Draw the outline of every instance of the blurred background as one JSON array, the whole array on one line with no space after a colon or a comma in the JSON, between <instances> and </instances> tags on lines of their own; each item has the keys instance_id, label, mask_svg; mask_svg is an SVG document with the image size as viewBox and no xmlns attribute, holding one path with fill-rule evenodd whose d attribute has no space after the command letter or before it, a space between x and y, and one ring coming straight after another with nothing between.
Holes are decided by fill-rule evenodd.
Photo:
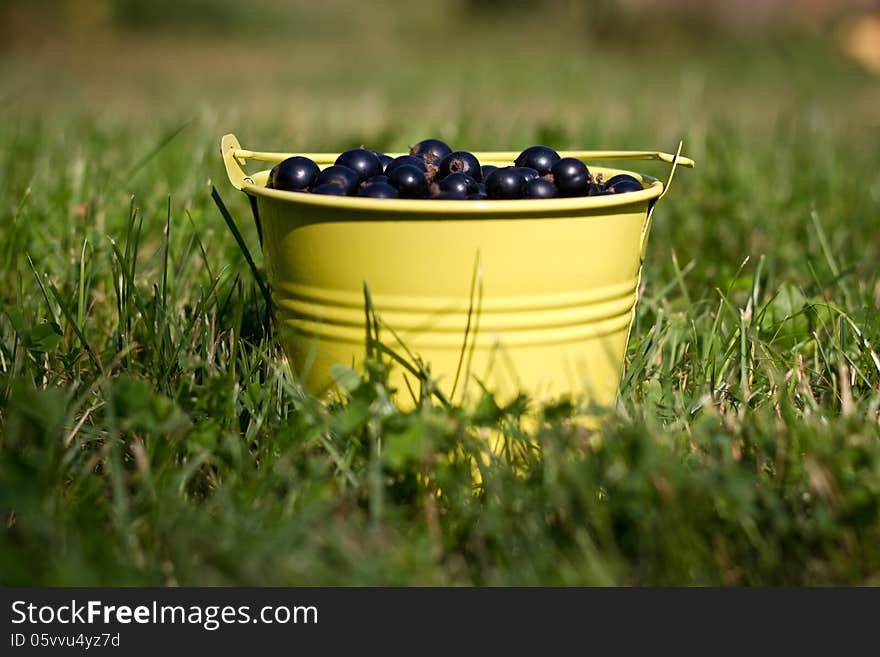
<instances>
[{"instance_id":1,"label":"blurred background","mask_svg":"<svg viewBox=\"0 0 880 657\"><path fill-rule=\"evenodd\" d=\"M841 121L854 128L875 126L880 114L880 5L873 0L592 0L438 0L431 2L381 0L376 2L248 0L7 0L0 4L0 99L5 111L24 116L83 115L114 124L200 119L237 133L246 147L337 150L360 140L384 148L403 147L431 133L453 140L468 136L467 148L520 147L522 139L546 141L557 147L607 147L628 147L671 148L680 136L689 136L689 152L698 151L708 129L707 118L760 128L808 111L816 121Z\"/></svg>"}]
</instances>

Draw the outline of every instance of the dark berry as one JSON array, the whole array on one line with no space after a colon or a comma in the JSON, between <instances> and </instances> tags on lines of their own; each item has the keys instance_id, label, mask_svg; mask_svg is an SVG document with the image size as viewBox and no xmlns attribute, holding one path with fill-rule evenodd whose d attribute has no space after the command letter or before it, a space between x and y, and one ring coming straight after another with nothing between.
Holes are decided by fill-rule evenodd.
<instances>
[{"instance_id":1,"label":"dark berry","mask_svg":"<svg viewBox=\"0 0 880 657\"><path fill-rule=\"evenodd\" d=\"M488 199L487 193L483 192L477 192L467 196L467 200L484 200Z\"/></svg>"},{"instance_id":2,"label":"dark berry","mask_svg":"<svg viewBox=\"0 0 880 657\"><path fill-rule=\"evenodd\" d=\"M364 148L358 148L343 152L336 160L335 164L348 167L356 172L361 180L369 178L373 176L382 174L383 170L382 164L379 158L371 151Z\"/></svg>"},{"instance_id":3,"label":"dark berry","mask_svg":"<svg viewBox=\"0 0 880 657\"><path fill-rule=\"evenodd\" d=\"M468 175L460 173L451 174L442 179L439 184L439 189L443 192L459 192L463 194L468 194L476 191L476 187L477 183Z\"/></svg>"},{"instance_id":4,"label":"dark berry","mask_svg":"<svg viewBox=\"0 0 880 657\"><path fill-rule=\"evenodd\" d=\"M404 155L396 158L385 167L384 175L391 177L390 176L397 167L404 165L414 166L419 169L424 173L427 169L424 159L416 156L408 155Z\"/></svg>"},{"instance_id":5,"label":"dark berry","mask_svg":"<svg viewBox=\"0 0 880 657\"><path fill-rule=\"evenodd\" d=\"M325 183L314 186L311 193L324 195L345 196L346 194L345 189L340 185L332 183Z\"/></svg>"},{"instance_id":6,"label":"dark berry","mask_svg":"<svg viewBox=\"0 0 880 657\"><path fill-rule=\"evenodd\" d=\"M553 177L553 181L557 188L560 196L566 197L583 196L588 194L590 184L592 180L587 166L581 161L575 158L562 158L553 165L551 170Z\"/></svg>"},{"instance_id":7,"label":"dark berry","mask_svg":"<svg viewBox=\"0 0 880 657\"><path fill-rule=\"evenodd\" d=\"M333 165L326 168L319 173L315 181L315 188L327 184L333 184L337 185L343 189L346 195L351 195L356 192L359 181L359 175L352 169L343 165Z\"/></svg>"},{"instance_id":8,"label":"dark berry","mask_svg":"<svg viewBox=\"0 0 880 657\"><path fill-rule=\"evenodd\" d=\"M298 156L288 158L274 166L270 171L267 186L275 189L293 191L303 191L309 188L314 182L320 170L317 164L309 158Z\"/></svg>"},{"instance_id":9,"label":"dark berry","mask_svg":"<svg viewBox=\"0 0 880 657\"><path fill-rule=\"evenodd\" d=\"M413 146L410 150L411 155L422 157L428 164L438 164L444 157L452 152L451 147L441 140L435 139L426 139Z\"/></svg>"},{"instance_id":10,"label":"dark berry","mask_svg":"<svg viewBox=\"0 0 880 657\"><path fill-rule=\"evenodd\" d=\"M530 167L520 167L516 167L518 171L523 174L524 178L528 181L539 177L540 174L537 170Z\"/></svg>"},{"instance_id":11,"label":"dark berry","mask_svg":"<svg viewBox=\"0 0 880 657\"><path fill-rule=\"evenodd\" d=\"M475 190L477 190L473 193L480 193L485 195L486 193L486 187L485 182L478 182L475 186Z\"/></svg>"},{"instance_id":12,"label":"dark berry","mask_svg":"<svg viewBox=\"0 0 880 657\"><path fill-rule=\"evenodd\" d=\"M399 198L400 195L397 189L387 183L381 182L376 182L366 186L359 191L358 196L374 198Z\"/></svg>"},{"instance_id":13,"label":"dark berry","mask_svg":"<svg viewBox=\"0 0 880 657\"><path fill-rule=\"evenodd\" d=\"M408 164L403 164L395 168L389 175L389 183L396 188L402 198L422 198L426 196L428 192L428 184L425 178L423 171L416 167Z\"/></svg>"},{"instance_id":14,"label":"dark berry","mask_svg":"<svg viewBox=\"0 0 880 657\"><path fill-rule=\"evenodd\" d=\"M372 151L374 155L376 155L382 165L383 173L388 164L393 161L394 158L379 151Z\"/></svg>"},{"instance_id":15,"label":"dark berry","mask_svg":"<svg viewBox=\"0 0 880 657\"><path fill-rule=\"evenodd\" d=\"M522 193L522 198L531 199L541 199L554 198L558 196L558 191L556 187L553 183L541 178L534 178L525 182Z\"/></svg>"},{"instance_id":16,"label":"dark berry","mask_svg":"<svg viewBox=\"0 0 880 657\"><path fill-rule=\"evenodd\" d=\"M642 184L635 178L626 174L619 174L609 179L604 186L605 190L612 193L620 193L634 191L641 191L643 188Z\"/></svg>"},{"instance_id":17,"label":"dark berry","mask_svg":"<svg viewBox=\"0 0 880 657\"><path fill-rule=\"evenodd\" d=\"M432 196L432 199L439 200L465 200L469 197L463 193L454 191L448 191L444 192L440 192L439 194Z\"/></svg>"},{"instance_id":18,"label":"dark berry","mask_svg":"<svg viewBox=\"0 0 880 657\"><path fill-rule=\"evenodd\" d=\"M525 181L523 174L514 167L504 167L492 172L486 182L487 196L491 199L515 199L520 198Z\"/></svg>"},{"instance_id":19,"label":"dark berry","mask_svg":"<svg viewBox=\"0 0 880 657\"><path fill-rule=\"evenodd\" d=\"M389 178L385 175L378 175L367 179L361 182L360 185L362 188L368 185L376 183L389 183Z\"/></svg>"},{"instance_id":20,"label":"dark berry","mask_svg":"<svg viewBox=\"0 0 880 657\"><path fill-rule=\"evenodd\" d=\"M548 147L539 145L526 148L516 159L514 164L518 167L528 167L536 170L541 176L545 175L550 171L554 164L560 160L559 154L554 150Z\"/></svg>"},{"instance_id":21,"label":"dark berry","mask_svg":"<svg viewBox=\"0 0 880 657\"><path fill-rule=\"evenodd\" d=\"M437 179L441 180L447 176L454 173L463 173L468 175L478 182L482 180L482 174L480 164L476 157L472 153L461 151L457 151L448 154L441 160L438 166Z\"/></svg>"},{"instance_id":22,"label":"dark berry","mask_svg":"<svg viewBox=\"0 0 880 657\"><path fill-rule=\"evenodd\" d=\"M481 167L482 179L484 182L493 171L499 167L492 165L484 165Z\"/></svg>"}]
</instances>

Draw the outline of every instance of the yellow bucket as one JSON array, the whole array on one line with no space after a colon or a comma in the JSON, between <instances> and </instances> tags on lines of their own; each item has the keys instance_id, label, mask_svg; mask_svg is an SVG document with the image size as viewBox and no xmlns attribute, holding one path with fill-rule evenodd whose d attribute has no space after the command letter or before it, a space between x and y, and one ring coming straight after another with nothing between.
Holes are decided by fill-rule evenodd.
<instances>
[{"instance_id":1,"label":"yellow bucket","mask_svg":"<svg viewBox=\"0 0 880 657\"><path fill-rule=\"evenodd\" d=\"M672 164L667 183L633 172L590 165L591 171L608 177L625 172L642 181L644 190L616 195L538 200L439 201L326 196L266 189L268 169L249 174L243 168L247 160L275 163L293 155L243 150L234 135L223 136L220 147L231 184L251 197L269 277L275 317L287 357L308 390L319 395L333 386L332 365L356 366L365 359L368 327L366 296L382 327L381 341L411 362L421 363L444 396L455 403L470 398L484 386L502 402L523 391L538 402L573 394L601 406L613 403L620 383L654 205L665 192L677 165L693 167L693 161L678 154L618 151L563 152L559 155L587 160L654 159ZM407 368L396 367L391 380L403 405L409 403L409 390L418 396L419 382ZM518 154L513 152L474 153L482 164L509 165ZM337 154L302 154L321 165L334 163Z\"/></svg>"}]
</instances>

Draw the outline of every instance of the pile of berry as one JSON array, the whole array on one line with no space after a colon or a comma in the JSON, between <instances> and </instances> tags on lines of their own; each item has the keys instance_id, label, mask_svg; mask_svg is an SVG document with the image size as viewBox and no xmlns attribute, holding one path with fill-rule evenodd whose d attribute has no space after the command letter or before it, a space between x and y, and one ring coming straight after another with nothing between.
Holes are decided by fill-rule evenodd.
<instances>
[{"instance_id":1,"label":"pile of berry","mask_svg":"<svg viewBox=\"0 0 880 657\"><path fill-rule=\"evenodd\" d=\"M279 163L270 171L267 187L275 189L328 195L385 198L460 200L502 199L538 199L604 195L643 190L641 183L631 176L621 174L604 181L600 173L594 178L583 161L573 158L561 158L557 152L547 146L532 146L520 153L512 166L500 167L481 165L474 155L465 151L454 151L445 143L436 139L427 139L413 146L409 154L394 158L379 152L361 148L346 151L339 156L334 164L322 170L309 158L298 156L289 158Z\"/></svg>"}]
</instances>

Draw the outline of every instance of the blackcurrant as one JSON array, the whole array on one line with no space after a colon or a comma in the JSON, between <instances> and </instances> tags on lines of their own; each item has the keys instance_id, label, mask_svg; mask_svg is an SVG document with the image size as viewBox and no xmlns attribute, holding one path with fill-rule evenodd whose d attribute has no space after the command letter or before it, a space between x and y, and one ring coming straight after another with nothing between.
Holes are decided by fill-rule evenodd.
<instances>
[{"instance_id":1,"label":"blackcurrant","mask_svg":"<svg viewBox=\"0 0 880 657\"><path fill-rule=\"evenodd\" d=\"M319 184L312 188L312 193L323 195L346 196L345 189L340 185L332 183L325 183L323 184Z\"/></svg>"},{"instance_id":2,"label":"blackcurrant","mask_svg":"<svg viewBox=\"0 0 880 657\"><path fill-rule=\"evenodd\" d=\"M625 174L619 174L607 180L604 186L605 190L614 193L620 193L634 191L641 191L643 188L642 184L632 176Z\"/></svg>"},{"instance_id":3,"label":"blackcurrant","mask_svg":"<svg viewBox=\"0 0 880 657\"><path fill-rule=\"evenodd\" d=\"M517 170L523 174L524 178L528 181L539 177L540 176L539 172L535 169L530 167L524 167L516 166Z\"/></svg>"},{"instance_id":4,"label":"blackcurrant","mask_svg":"<svg viewBox=\"0 0 880 657\"><path fill-rule=\"evenodd\" d=\"M368 185L376 183L389 183L389 178L385 175L378 175L367 179L361 182L360 185L362 188Z\"/></svg>"},{"instance_id":5,"label":"blackcurrant","mask_svg":"<svg viewBox=\"0 0 880 657\"><path fill-rule=\"evenodd\" d=\"M558 191L554 183L540 178L534 178L525 182L522 192L522 198L531 199L541 199L554 198L558 196Z\"/></svg>"},{"instance_id":6,"label":"blackcurrant","mask_svg":"<svg viewBox=\"0 0 880 657\"><path fill-rule=\"evenodd\" d=\"M394 158L379 151L372 151L379 159L383 169L383 174L385 169L385 168Z\"/></svg>"},{"instance_id":7,"label":"blackcurrant","mask_svg":"<svg viewBox=\"0 0 880 657\"><path fill-rule=\"evenodd\" d=\"M441 180L447 176L454 173L463 173L468 175L478 182L482 180L482 175L480 163L474 155L468 152L462 151L458 151L447 154L441 161L438 166L437 179Z\"/></svg>"},{"instance_id":8,"label":"blackcurrant","mask_svg":"<svg viewBox=\"0 0 880 657\"><path fill-rule=\"evenodd\" d=\"M463 194L468 194L477 191L476 187L477 183L468 175L461 173L455 173L447 176L439 182L439 189L443 192L459 192Z\"/></svg>"},{"instance_id":9,"label":"blackcurrant","mask_svg":"<svg viewBox=\"0 0 880 657\"><path fill-rule=\"evenodd\" d=\"M538 171L539 175L543 176L549 173L554 164L560 160L559 154L554 150L548 147L539 145L526 148L516 159L514 164L518 167L529 167Z\"/></svg>"},{"instance_id":10,"label":"blackcurrant","mask_svg":"<svg viewBox=\"0 0 880 657\"><path fill-rule=\"evenodd\" d=\"M408 155L404 155L396 158L387 165L383 174L390 177L390 176L397 167L404 165L414 166L419 169L424 173L427 169L424 159L416 156Z\"/></svg>"},{"instance_id":11,"label":"blackcurrant","mask_svg":"<svg viewBox=\"0 0 880 657\"><path fill-rule=\"evenodd\" d=\"M373 176L382 174L383 170L382 164L378 156L373 152L364 148L358 148L343 152L336 160L334 164L348 167L356 172L361 180L369 178Z\"/></svg>"},{"instance_id":12,"label":"blackcurrant","mask_svg":"<svg viewBox=\"0 0 880 657\"><path fill-rule=\"evenodd\" d=\"M426 196L428 192L428 184L425 178L423 171L416 167L408 164L403 164L395 168L389 175L389 183L396 188L402 198L422 198Z\"/></svg>"},{"instance_id":13,"label":"blackcurrant","mask_svg":"<svg viewBox=\"0 0 880 657\"><path fill-rule=\"evenodd\" d=\"M387 183L381 182L375 182L363 187L359 192L357 196L375 198L399 198L400 195L397 189Z\"/></svg>"},{"instance_id":14,"label":"blackcurrant","mask_svg":"<svg viewBox=\"0 0 880 657\"><path fill-rule=\"evenodd\" d=\"M319 173L314 184L315 188L327 184L333 184L337 185L343 189L345 195L351 195L355 193L357 189L359 181L359 176L355 171L347 166L341 165L333 165L326 168Z\"/></svg>"},{"instance_id":15,"label":"blackcurrant","mask_svg":"<svg viewBox=\"0 0 880 657\"><path fill-rule=\"evenodd\" d=\"M418 143L410 149L410 154L422 157L428 164L438 164L444 157L452 152L451 147L441 140L435 139L427 139Z\"/></svg>"},{"instance_id":16,"label":"blackcurrant","mask_svg":"<svg viewBox=\"0 0 880 657\"><path fill-rule=\"evenodd\" d=\"M491 199L516 199L521 197L522 189L525 183L525 179L522 173L515 167L506 167L498 169L491 173L486 182L487 196Z\"/></svg>"},{"instance_id":17,"label":"blackcurrant","mask_svg":"<svg viewBox=\"0 0 880 657\"><path fill-rule=\"evenodd\" d=\"M309 158L298 156L288 158L276 165L270 170L267 186L275 189L293 191L303 191L308 189L314 182L320 170L317 164Z\"/></svg>"},{"instance_id":18,"label":"blackcurrant","mask_svg":"<svg viewBox=\"0 0 880 657\"><path fill-rule=\"evenodd\" d=\"M439 194L432 196L432 199L439 200L465 200L469 197L463 193L454 191L448 191L444 192L440 192Z\"/></svg>"},{"instance_id":19,"label":"blackcurrant","mask_svg":"<svg viewBox=\"0 0 880 657\"><path fill-rule=\"evenodd\" d=\"M562 158L553 165L551 169L553 181L557 188L560 196L565 197L583 196L588 194L590 184L592 180L587 166L581 161L575 158Z\"/></svg>"},{"instance_id":20,"label":"blackcurrant","mask_svg":"<svg viewBox=\"0 0 880 657\"><path fill-rule=\"evenodd\" d=\"M492 165L484 165L481 167L482 179L484 182L488 177L490 173L499 167Z\"/></svg>"}]
</instances>

